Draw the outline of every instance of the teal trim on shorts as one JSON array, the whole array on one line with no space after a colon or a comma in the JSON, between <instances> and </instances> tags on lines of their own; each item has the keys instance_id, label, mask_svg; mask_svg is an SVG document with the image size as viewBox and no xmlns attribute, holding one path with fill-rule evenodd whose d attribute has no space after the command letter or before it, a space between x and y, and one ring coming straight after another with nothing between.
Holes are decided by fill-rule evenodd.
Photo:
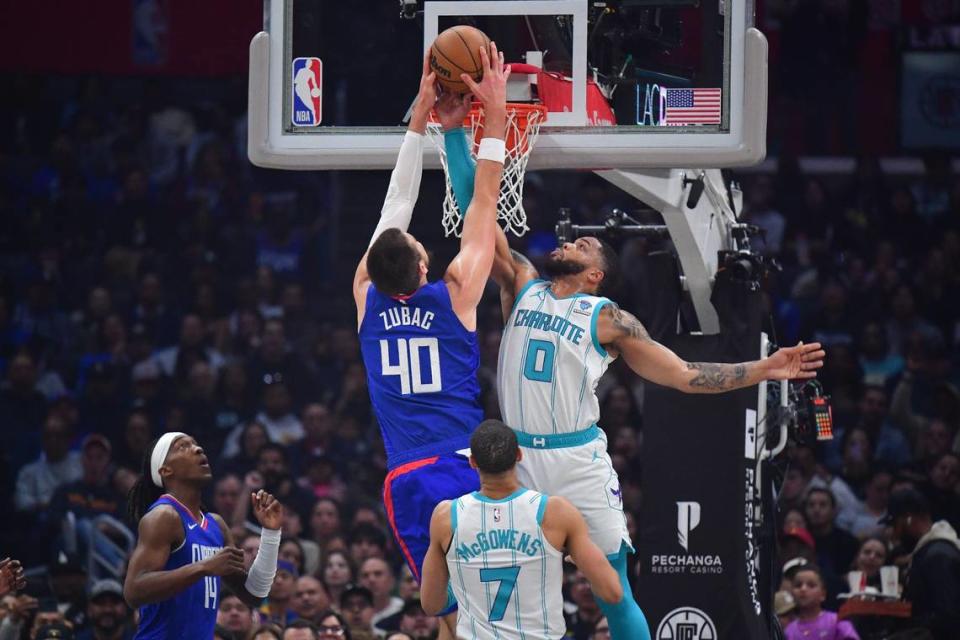
<instances>
[{"instance_id":1,"label":"teal trim on shorts","mask_svg":"<svg viewBox=\"0 0 960 640\"><path fill-rule=\"evenodd\" d=\"M538 449L551 449L568 448L583 445L593 441L600 436L600 428L595 424L579 432L552 434L532 434L514 430L517 437L518 443L522 447Z\"/></svg>"}]
</instances>

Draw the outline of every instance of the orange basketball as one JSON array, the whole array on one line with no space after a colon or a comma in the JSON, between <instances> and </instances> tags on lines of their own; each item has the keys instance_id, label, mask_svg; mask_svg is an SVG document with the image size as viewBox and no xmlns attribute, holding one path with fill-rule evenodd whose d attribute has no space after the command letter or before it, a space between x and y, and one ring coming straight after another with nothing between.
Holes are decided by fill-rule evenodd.
<instances>
[{"instance_id":1,"label":"orange basketball","mask_svg":"<svg viewBox=\"0 0 960 640\"><path fill-rule=\"evenodd\" d=\"M489 47L490 40L483 32L471 26L459 25L445 30L439 34L431 46L430 59L430 67L436 74L437 79L444 89L461 94L470 92L468 86L462 82L460 75L465 72L479 82L483 73L480 47Z\"/></svg>"}]
</instances>

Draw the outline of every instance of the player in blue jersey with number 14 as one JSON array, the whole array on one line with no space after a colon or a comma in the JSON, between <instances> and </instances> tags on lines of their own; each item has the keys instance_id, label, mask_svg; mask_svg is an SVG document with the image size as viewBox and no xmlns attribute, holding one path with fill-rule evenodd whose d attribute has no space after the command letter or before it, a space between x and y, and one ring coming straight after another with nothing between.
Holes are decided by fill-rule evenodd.
<instances>
[{"instance_id":1,"label":"player in blue jersey with number 14","mask_svg":"<svg viewBox=\"0 0 960 640\"><path fill-rule=\"evenodd\" d=\"M422 142L429 113L437 101L434 75L425 59L418 97L370 247L358 265L353 290L358 312L358 329L372 405L380 425L387 455L388 473L384 488L384 501L390 525L407 562L418 581L429 542L429 522L436 504L478 489L479 481L467 458L456 451L468 448L470 435L482 420L476 372L479 364L476 310L492 267L496 235L496 209L505 152L506 80L510 73L493 42L488 50L480 50L484 71L480 84L463 75L474 96L483 103L486 115L485 132L478 155L474 195L465 220L459 252L440 281L427 282L429 258L422 245L406 231L417 197L422 167ZM441 638L452 638L456 622L452 596L441 626ZM446 95L437 106L441 118L462 101L458 96Z\"/></svg>"},{"instance_id":2,"label":"player in blue jersey with number 14","mask_svg":"<svg viewBox=\"0 0 960 640\"><path fill-rule=\"evenodd\" d=\"M249 606L257 606L268 594L275 577L283 509L273 496L261 490L251 496L254 512L262 527L259 551L249 570L244 569L242 552L233 543L232 535L221 516L201 511L201 491L212 480L212 473L204 451L192 437L179 431L162 434L148 449L140 478L129 493L129 515L138 528L138 540L129 562L123 594L131 607L139 607L140 616L135 640L182 640L187 638L209 640L213 638L222 579Z\"/></svg>"}]
</instances>

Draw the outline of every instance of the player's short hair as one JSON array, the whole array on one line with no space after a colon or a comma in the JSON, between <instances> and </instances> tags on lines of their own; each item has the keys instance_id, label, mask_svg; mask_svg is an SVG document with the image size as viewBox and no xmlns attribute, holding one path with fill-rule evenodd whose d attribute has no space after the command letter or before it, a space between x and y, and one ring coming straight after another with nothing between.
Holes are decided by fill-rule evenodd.
<instances>
[{"instance_id":1,"label":"player's short hair","mask_svg":"<svg viewBox=\"0 0 960 640\"><path fill-rule=\"evenodd\" d=\"M598 292L602 295L608 295L615 291L618 287L620 282L620 260L618 255L612 246L601 238L598 237L603 264L602 268L605 276L598 286Z\"/></svg>"},{"instance_id":2,"label":"player's short hair","mask_svg":"<svg viewBox=\"0 0 960 640\"><path fill-rule=\"evenodd\" d=\"M499 420L486 420L478 426L472 435L470 441L471 454L480 472L492 474L497 474L505 472L513 468L517 462L518 441L515 432Z\"/></svg>"},{"instance_id":3,"label":"player's short hair","mask_svg":"<svg viewBox=\"0 0 960 640\"><path fill-rule=\"evenodd\" d=\"M412 294L418 288L420 280L418 265L422 257L411 244L404 233L398 229L392 228L383 231L370 248L367 255L367 271L374 286L381 292L389 296Z\"/></svg>"}]
</instances>

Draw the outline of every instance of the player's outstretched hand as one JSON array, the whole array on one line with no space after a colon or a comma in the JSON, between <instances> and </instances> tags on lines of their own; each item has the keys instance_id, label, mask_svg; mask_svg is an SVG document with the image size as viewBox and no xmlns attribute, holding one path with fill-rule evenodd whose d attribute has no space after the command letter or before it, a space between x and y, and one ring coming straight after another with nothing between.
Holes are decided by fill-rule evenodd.
<instances>
[{"instance_id":1,"label":"player's outstretched hand","mask_svg":"<svg viewBox=\"0 0 960 640\"><path fill-rule=\"evenodd\" d=\"M445 92L440 97L436 104L435 109L438 119L444 131L455 129L463 125L465 119L469 113L471 108L472 95L468 93L462 95L450 92Z\"/></svg>"},{"instance_id":2,"label":"player's outstretched hand","mask_svg":"<svg viewBox=\"0 0 960 640\"><path fill-rule=\"evenodd\" d=\"M23 569L19 561L9 558L0 559L0 597L6 596L10 593L23 589L26 585L26 581Z\"/></svg>"},{"instance_id":3,"label":"player's outstretched hand","mask_svg":"<svg viewBox=\"0 0 960 640\"><path fill-rule=\"evenodd\" d=\"M424 58L422 72L415 109L422 110L427 114L437 101L437 91L436 74L430 67L430 51L428 50Z\"/></svg>"},{"instance_id":4,"label":"player's outstretched hand","mask_svg":"<svg viewBox=\"0 0 960 640\"><path fill-rule=\"evenodd\" d=\"M823 360L826 354L819 343L804 344L802 341L793 347L782 348L763 361L767 368L767 379L774 380L812 379L817 376L816 370L823 366Z\"/></svg>"},{"instance_id":5,"label":"player's outstretched hand","mask_svg":"<svg viewBox=\"0 0 960 640\"><path fill-rule=\"evenodd\" d=\"M274 496L261 489L255 493L251 494L251 498L254 514L261 526L268 529L280 529L282 525L282 521L283 513L281 505Z\"/></svg>"},{"instance_id":6,"label":"player's outstretched hand","mask_svg":"<svg viewBox=\"0 0 960 640\"><path fill-rule=\"evenodd\" d=\"M204 573L209 576L218 576L220 577L238 575L242 574L244 570L244 555L242 551L235 547L224 547L213 556L203 561L204 563Z\"/></svg>"},{"instance_id":7,"label":"player's outstretched hand","mask_svg":"<svg viewBox=\"0 0 960 640\"><path fill-rule=\"evenodd\" d=\"M510 74L510 66L504 64L504 58L502 53L498 51L495 42L491 41L488 49L481 46L480 51L483 75L479 84L469 74L461 74L461 80L468 86L470 90L484 105L487 110L498 107L505 108L506 100L506 84Z\"/></svg>"}]
</instances>

